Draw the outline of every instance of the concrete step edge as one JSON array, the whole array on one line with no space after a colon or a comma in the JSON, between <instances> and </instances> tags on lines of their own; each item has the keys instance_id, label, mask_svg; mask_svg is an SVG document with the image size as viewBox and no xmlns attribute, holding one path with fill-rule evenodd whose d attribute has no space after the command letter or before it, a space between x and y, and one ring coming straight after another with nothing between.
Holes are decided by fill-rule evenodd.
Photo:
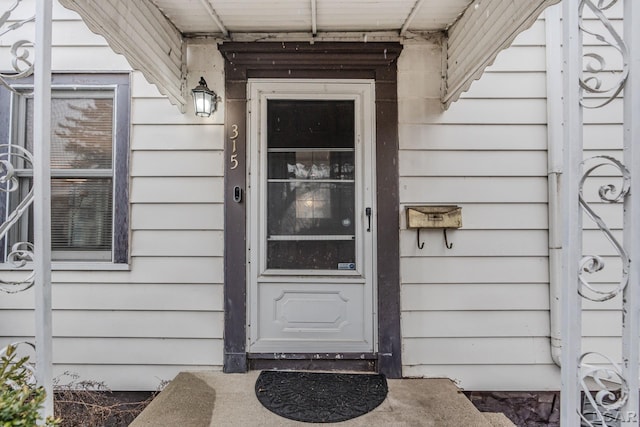
<instances>
[{"instance_id":1,"label":"concrete step edge","mask_svg":"<svg viewBox=\"0 0 640 427\"><path fill-rule=\"evenodd\" d=\"M493 427L516 427L514 423L507 417L502 413L496 413L482 412L482 415L490 422Z\"/></svg>"},{"instance_id":2,"label":"concrete step edge","mask_svg":"<svg viewBox=\"0 0 640 427\"><path fill-rule=\"evenodd\" d=\"M248 427L293 427L301 424L277 416L262 406L255 397L254 385L259 372L252 371L246 374L224 374L220 372L203 371L199 372L182 372L158 395L129 427L179 426L206 427L228 425ZM386 400L378 407L365 415L340 423L346 427L373 427L393 425L423 425L433 427L458 427L462 426L485 427L513 426L513 424L495 424L482 414L450 379L405 379L388 379L389 393Z\"/></svg>"}]
</instances>

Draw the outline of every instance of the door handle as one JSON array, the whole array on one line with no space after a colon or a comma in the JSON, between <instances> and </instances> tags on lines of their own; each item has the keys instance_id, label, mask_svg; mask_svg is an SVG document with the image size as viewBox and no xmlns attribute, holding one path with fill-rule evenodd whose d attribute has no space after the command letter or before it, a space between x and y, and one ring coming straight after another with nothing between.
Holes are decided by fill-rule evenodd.
<instances>
[{"instance_id":1,"label":"door handle","mask_svg":"<svg viewBox=\"0 0 640 427\"><path fill-rule=\"evenodd\" d=\"M365 210L365 213L368 219L368 227L366 231L369 232L371 231L371 221L372 211L371 207L367 207Z\"/></svg>"}]
</instances>

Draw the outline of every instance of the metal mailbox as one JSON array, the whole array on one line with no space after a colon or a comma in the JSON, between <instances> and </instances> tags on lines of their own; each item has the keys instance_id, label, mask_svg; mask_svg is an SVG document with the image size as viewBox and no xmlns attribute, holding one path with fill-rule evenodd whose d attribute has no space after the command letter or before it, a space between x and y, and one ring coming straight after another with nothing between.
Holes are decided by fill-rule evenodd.
<instances>
[{"instance_id":1,"label":"metal mailbox","mask_svg":"<svg viewBox=\"0 0 640 427\"><path fill-rule=\"evenodd\" d=\"M411 229L430 228L458 228L462 227L462 218L461 214L462 208L454 205L437 205L433 206L406 206L407 224L407 228Z\"/></svg>"}]
</instances>

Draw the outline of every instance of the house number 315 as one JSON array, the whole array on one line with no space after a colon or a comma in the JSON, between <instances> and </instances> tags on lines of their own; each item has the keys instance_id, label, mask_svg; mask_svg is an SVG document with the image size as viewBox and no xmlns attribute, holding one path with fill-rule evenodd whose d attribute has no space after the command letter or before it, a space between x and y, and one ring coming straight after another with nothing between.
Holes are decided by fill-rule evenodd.
<instances>
[{"instance_id":1,"label":"house number 315","mask_svg":"<svg viewBox=\"0 0 640 427\"><path fill-rule=\"evenodd\" d=\"M231 163L230 169L232 170L237 168L239 164L237 157L238 156L237 151L236 140L239 136L238 127L237 123L231 126L231 132L230 139L232 143L232 147L230 159L230 165Z\"/></svg>"}]
</instances>

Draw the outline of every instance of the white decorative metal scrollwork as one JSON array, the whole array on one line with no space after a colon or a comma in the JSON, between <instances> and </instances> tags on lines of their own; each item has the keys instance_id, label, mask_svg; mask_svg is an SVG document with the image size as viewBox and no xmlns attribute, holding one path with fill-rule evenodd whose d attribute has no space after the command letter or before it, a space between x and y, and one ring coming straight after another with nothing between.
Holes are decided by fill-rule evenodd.
<instances>
[{"instance_id":1,"label":"white decorative metal scrollwork","mask_svg":"<svg viewBox=\"0 0 640 427\"><path fill-rule=\"evenodd\" d=\"M606 16L604 11L611 8L619 0L598 0L597 5L591 0L582 0L580 4L580 30L584 33L593 36L600 42L616 50L622 58L622 71L607 71L607 65L603 56L594 52L588 52L583 54L585 65L582 78L580 78L580 86L588 93L605 96L603 101L601 97L591 103L583 98L582 105L586 108L597 108L602 107L610 103L620 94L624 87L629 73L628 56L628 50L626 44L611 22ZM585 25L582 17L586 6L597 18L602 27L602 32L588 29ZM611 82L605 85L604 76L610 77Z\"/></svg>"},{"instance_id":2,"label":"white decorative metal scrollwork","mask_svg":"<svg viewBox=\"0 0 640 427\"><path fill-rule=\"evenodd\" d=\"M11 47L10 52L12 57L11 62L12 67L15 72L11 74L5 73L0 73L0 84L10 90L15 91L7 82L7 80L23 78L33 74L34 63L29 60L30 52L29 48L34 44L30 41L22 39L14 42ZM34 21L35 16L25 19L17 21L7 26L7 24L12 14L20 4L22 0L15 0L12 6L0 16L0 37L8 33L21 27L27 23Z\"/></svg>"},{"instance_id":3,"label":"white decorative metal scrollwork","mask_svg":"<svg viewBox=\"0 0 640 427\"><path fill-rule=\"evenodd\" d=\"M618 283L614 287L597 285L592 275L605 269L605 257L598 255L584 255L579 263L577 292L582 298L596 302L604 302L622 294L629 285L631 263L629 254L623 245L616 237L601 216L597 214L585 196L585 184L599 172L598 179L619 180L617 184L610 183L598 186L596 198L605 203L624 203L631 191L631 173L622 162L610 156L595 156L582 161L584 172L579 184L579 203L586 216L595 223L599 230L614 249L621 263ZM583 70L578 83L586 95L581 102L583 108L598 108L606 106L619 96L625 87L629 76L629 55L628 46L605 14L619 0L581 0L579 8L579 27L584 35L595 37L596 41L621 57L622 67L616 71L608 67L602 55L592 51L583 54ZM627 408L631 392L624 370L610 358L599 353L587 352L579 358L580 384L585 399L580 414L583 426L617 426L622 411ZM587 27L583 18L586 7L596 18ZM623 297L623 312L629 309ZM613 170L613 173L600 173Z\"/></svg>"},{"instance_id":4,"label":"white decorative metal scrollwork","mask_svg":"<svg viewBox=\"0 0 640 427\"><path fill-rule=\"evenodd\" d=\"M580 383L585 399L589 403L590 411L579 414L583 422L590 427L610 426L619 416L619 411L627 402L630 390L619 366L609 358L599 353L586 353L581 356L579 364L582 368L580 376ZM593 358L600 358L601 364L593 364L599 362ZM584 360L590 357L589 364Z\"/></svg>"},{"instance_id":5,"label":"white decorative metal scrollwork","mask_svg":"<svg viewBox=\"0 0 640 427\"><path fill-rule=\"evenodd\" d=\"M613 298L625 289L628 283L630 260L628 254L601 217L590 207L583 194L585 181L597 170L604 167L613 167L621 176L622 183L620 188L613 184L607 184L599 187L598 194L600 200L606 203L615 203L622 202L629 192L630 188L630 174L627 168L618 160L609 156L596 156L585 160L583 164L587 168L580 182L579 195L579 202L587 216L595 223L616 251L622 262L621 276L618 285L613 289L604 290L598 289L586 279L584 273L592 274L605 269L605 260L600 255L589 255L582 257L579 274L580 286L578 291L581 296L592 301L601 302ZM596 163L589 166L590 163Z\"/></svg>"},{"instance_id":6,"label":"white decorative metal scrollwork","mask_svg":"<svg viewBox=\"0 0 640 427\"><path fill-rule=\"evenodd\" d=\"M16 172L15 164L19 164L24 169L31 169L33 165L33 157L29 151L21 147L14 145L2 144L0 148L0 192L13 193L19 190L21 184ZM0 241L7 238L10 230L28 210L34 199L33 187L31 186L27 194L12 211L7 213L6 219L0 226ZM11 263L16 269L24 268L28 261L33 261L33 245L28 242L17 242L12 245L11 250L7 255L7 262ZM32 270L26 277L10 280L0 279L0 291L7 293L17 293L31 288L34 284L34 274Z\"/></svg>"}]
</instances>

